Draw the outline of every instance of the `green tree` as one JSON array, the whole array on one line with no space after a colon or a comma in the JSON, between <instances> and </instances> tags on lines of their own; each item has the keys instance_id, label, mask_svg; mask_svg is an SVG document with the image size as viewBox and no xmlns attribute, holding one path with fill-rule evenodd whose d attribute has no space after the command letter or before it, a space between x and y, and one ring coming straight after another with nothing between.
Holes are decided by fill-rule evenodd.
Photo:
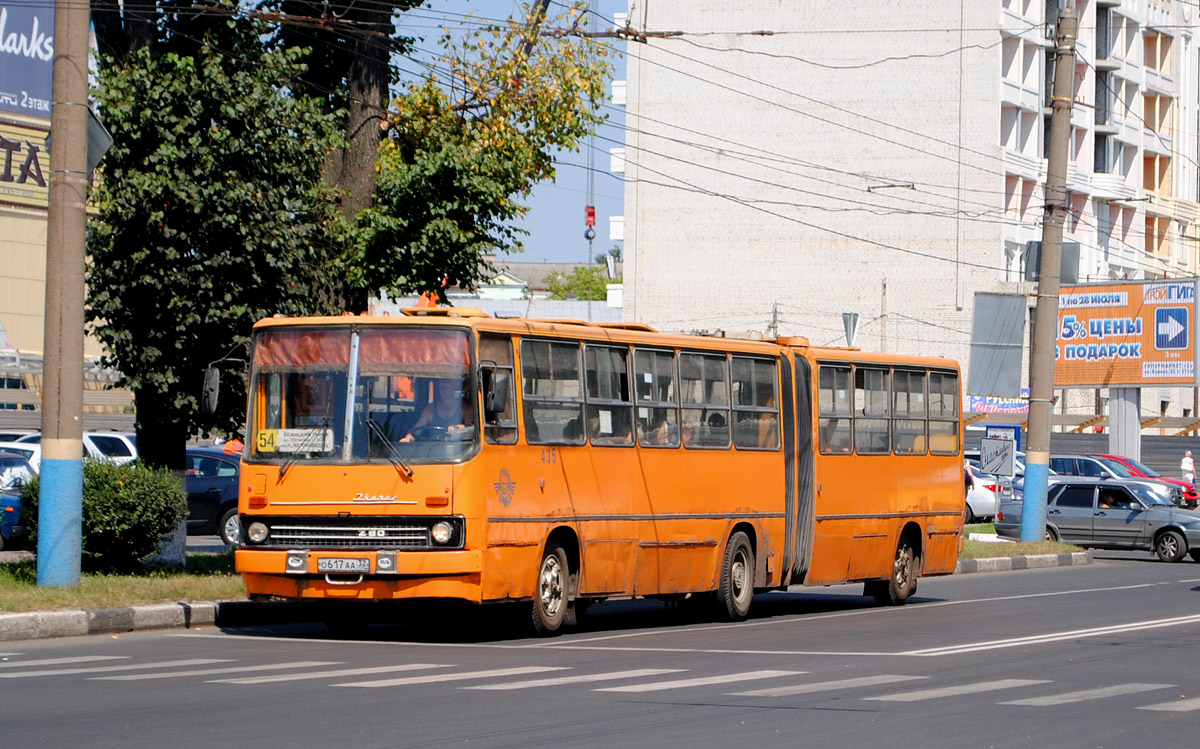
<instances>
[{"instance_id":1,"label":"green tree","mask_svg":"<svg viewBox=\"0 0 1200 749\"><path fill-rule=\"evenodd\" d=\"M359 215L356 243L346 261L346 277L362 300L382 289L392 295L433 292L452 285L473 289L492 270L484 261L484 254L519 250L521 232L511 223L529 210L522 202L537 182L555 177L553 153L560 149L575 150L603 119L593 104L602 98L611 70L604 47L573 31L584 10L577 3L560 16L548 17L544 2L528 12L531 21L509 19L506 23L481 27L465 38L442 37L443 54L427 75L394 100L391 129L380 148L374 205ZM562 33L550 33L547 28L567 29Z\"/></svg>"},{"instance_id":2,"label":"green tree","mask_svg":"<svg viewBox=\"0 0 1200 749\"><path fill-rule=\"evenodd\" d=\"M548 287L551 299L565 300L573 297L582 300L604 300L607 296L607 284L612 283L608 277L606 268L599 266L579 266L572 270L570 274L553 273L547 276L544 280ZM620 282L619 277L615 282Z\"/></svg>"},{"instance_id":3,"label":"green tree","mask_svg":"<svg viewBox=\"0 0 1200 749\"><path fill-rule=\"evenodd\" d=\"M320 179L322 160L336 136L333 121L308 99L289 94L289 84L304 71L299 50L279 50L263 44L265 27L244 18L192 16L187 36L166 34L155 43L130 51L123 62L105 57L96 93L102 118L114 138L91 196L98 212L90 223L87 318L106 351L106 362L124 373L120 384L135 392L139 452L150 465L183 468L185 440L197 431L239 431L244 418L245 396L242 376L225 377L222 407L214 417L201 414L197 402L206 365L227 355L243 358L252 322L270 314L315 312L310 290L321 283L320 245L328 235L330 199Z\"/></svg>"}]
</instances>

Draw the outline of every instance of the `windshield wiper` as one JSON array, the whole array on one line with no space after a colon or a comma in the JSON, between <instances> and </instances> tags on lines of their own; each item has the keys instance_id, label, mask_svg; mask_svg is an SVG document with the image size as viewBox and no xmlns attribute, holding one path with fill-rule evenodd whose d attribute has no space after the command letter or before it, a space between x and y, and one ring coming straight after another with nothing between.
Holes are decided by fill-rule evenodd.
<instances>
[{"instance_id":1,"label":"windshield wiper","mask_svg":"<svg viewBox=\"0 0 1200 749\"><path fill-rule=\"evenodd\" d=\"M369 430L382 442L389 452L389 462L396 467L398 471L402 471L406 474L408 478L412 478L414 474L413 469L406 463L398 450L391 441L383 428L378 424L374 418L369 416L365 418L365 422Z\"/></svg>"}]
</instances>

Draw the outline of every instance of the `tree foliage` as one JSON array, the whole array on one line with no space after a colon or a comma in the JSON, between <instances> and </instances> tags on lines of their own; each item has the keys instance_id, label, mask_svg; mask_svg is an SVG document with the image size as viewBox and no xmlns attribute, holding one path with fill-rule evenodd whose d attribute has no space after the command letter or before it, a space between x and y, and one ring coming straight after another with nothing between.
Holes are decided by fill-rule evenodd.
<instances>
[{"instance_id":1,"label":"tree foliage","mask_svg":"<svg viewBox=\"0 0 1200 749\"><path fill-rule=\"evenodd\" d=\"M597 111L610 71L606 50L588 39L567 34L539 34L543 24L510 19L505 24L482 27L464 37L444 36L441 41L443 52L429 74L393 101L392 126L380 149L374 205L359 216L357 241L346 263L347 277L363 296L382 290L395 295L438 291L449 284L472 289L486 274L485 253L520 250L520 232L511 223L529 210L521 201L539 181L554 178L554 151L573 149L605 118ZM576 23L582 11L578 5L544 23L559 27Z\"/></svg>"},{"instance_id":2,"label":"tree foliage","mask_svg":"<svg viewBox=\"0 0 1200 749\"><path fill-rule=\"evenodd\" d=\"M544 281L547 285L551 299L562 300L573 298L581 300L605 300L607 296L607 284L615 282L608 279L607 270L604 266L589 266L575 267L570 274L554 273L547 276Z\"/></svg>"},{"instance_id":3,"label":"tree foliage","mask_svg":"<svg viewBox=\"0 0 1200 749\"><path fill-rule=\"evenodd\" d=\"M224 17L204 26L193 19L189 35L167 35L156 44L129 52L125 63L105 59L96 93L102 118L114 137L91 197L98 211L90 224L87 318L106 351L106 361L124 374L120 384L135 391L140 452L149 464L182 467L185 440L198 430L238 431L244 417L245 395L241 377L227 377L221 412L206 418L197 407L205 365L228 355L242 358L252 323L266 315L312 312L311 292L323 271L316 250L328 233L328 198L319 179L322 159L334 136L331 118L308 100L288 93L289 82L304 71L301 51L272 49L262 43L263 26L245 19Z\"/></svg>"}]
</instances>

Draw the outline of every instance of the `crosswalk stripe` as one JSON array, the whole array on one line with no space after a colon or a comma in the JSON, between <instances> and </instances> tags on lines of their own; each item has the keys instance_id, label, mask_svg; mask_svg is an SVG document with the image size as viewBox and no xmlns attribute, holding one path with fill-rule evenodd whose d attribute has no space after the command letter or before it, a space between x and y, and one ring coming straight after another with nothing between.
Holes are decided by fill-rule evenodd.
<instances>
[{"instance_id":1,"label":"crosswalk stripe","mask_svg":"<svg viewBox=\"0 0 1200 749\"><path fill-rule=\"evenodd\" d=\"M40 676L66 675L149 669L166 668L232 662L232 659L188 659L182 660L129 664L124 665L66 669L59 669L10 673L0 673L0 678L23 678Z\"/></svg>"},{"instance_id":2,"label":"crosswalk stripe","mask_svg":"<svg viewBox=\"0 0 1200 749\"><path fill-rule=\"evenodd\" d=\"M15 668L33 666L61 665L75 663L95 662L100 661L128 659L130 656L100 656L86 656L70 657L8 662L0 663L0 668Z\"/></svg>"},{"instance_id":3,"label":"crosswalk stripe","mask_svg":"<svg viewBox=\"0 0 1200 749\"><path fill-rule=\"evenodd\" d=\"M602 688L592 691L609 692L638 693L710 685L805 674L807 671L788 671L762 670L707 677L700 677L670 681Z\"/></svg>"},{"instance_id":4,"label":"crosswalk stripe","mask_svg":"<svg viewBox=\"0 0 1200 749\"><path fill-rule=\"evenodd\" d=\"M880 701L910 702L1006 689L1049 683L1045 680L1005 679L911 692L906 692L863 698L867 700Z\"/></svg>"},{"instance_id":5,"label":"crosswalk stripe","mask_svg":"<svg viewBox=\"0 0 1200 749\"><path fill-rule=\"evenodd\" d=\"M1004 705L1047 706L1058 705L1089 700L1151 691L1176 686L1169 684L1131 683L1099 688L1017 700L998 703Z\"/></svg>"},{"instance_id":6,"label":"crosswalk stripe","mask_svg":"<svg viewBox=\"0 0 1200 749\"><path fill-rule=\"evenodd\" d=\"M478 690L511 690L555 686L579 683L587 683L628 678L636 678L682 672L687 669L637 669L625 671L558 677L494 684L466 686L459 689Z\"/></svg>"},{"instance_id":7,"label":"crosswalk stripe","mask_svg":"<svg viewBox=\"0 0 1200 749\"><path fill-rule=\"evenodd\" d=\"M1191 698L1189 699L1181 699L1169 702L1161 703L1139 707L1136 709L1145 710L1179 712L1190 712L1200 710L1200 698Z\"/></svg>"},{"instance_id":8,"label":"crosswalk stripe","mask_svg":"<svg viewBox=\"0 0 1200 749\"><path fill-rule=\"evenodd\" d=\"M803 694L842 689L875 686L907 681L925 679L930 677L899 675L878 675L874 676L852 678L821 682L732 693L728 696L775 697Z\"/></svg>"},{"instance_id":9,"label":"crosswalk stripe","mask_svg":"<svg viewBox=\"0 0 1200 749\"><path fill-rule=\"evenodd\" d=\"M527 674L554 671L569 670L569 667L539 667L531 666L481 671L431 675L362 682L333 684L337 687L352 687L373 688L465 680Z\"/></svg>"},{"instance_id":10,"label":"crosswalk stripe","mask_svg":"<svg viewBox=\"0 0 1200 749\"><path fill-rule=\"evenodd\" d=\"M384 666L357 668L293 674L213 680L208 683L255 684L339 677L344 676L374 674L437 668L447 668L448 664L435 664L415 663Z\"/></svg>"},{"instance_id":11,"label":"crosswalk stripe","mask_svg":"<svg viewBox=\"0 0 1200 749\"><path fill-rule=\"evenodd\" d=\"M165 673L130 674L116 676L92 677L88 680L136 681L207 675L253 671L263 671L336 665L340 662L304 661L298 661L263 665L228 667L169 672Z\"/></svg>"}]
</instances>

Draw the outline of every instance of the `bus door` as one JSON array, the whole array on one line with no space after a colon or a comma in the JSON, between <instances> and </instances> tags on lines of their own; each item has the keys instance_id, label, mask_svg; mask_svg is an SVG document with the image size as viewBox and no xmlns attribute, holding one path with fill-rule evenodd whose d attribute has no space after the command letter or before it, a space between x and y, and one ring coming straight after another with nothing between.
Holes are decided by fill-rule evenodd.
<instances>
[{"instance_id":1,"label":"bus door","mask_svg":"<svg viewBox=\"0 0 1200 749\"><path fill-rule=\"evenodd\" d=\"M802 582L807 573L811 559L814 529L814 461L812 395L812 372L810 363L803 356L795 356L794 392L786 385L790 380L790 361L786 356L782 360L784 367L784 434L787 463L788 496L787 539L785 553L785 568L791 575L784 582ZM789 401L795 399L795 418L791 420L792 405Z\"/></svg>"}]
</instances>

